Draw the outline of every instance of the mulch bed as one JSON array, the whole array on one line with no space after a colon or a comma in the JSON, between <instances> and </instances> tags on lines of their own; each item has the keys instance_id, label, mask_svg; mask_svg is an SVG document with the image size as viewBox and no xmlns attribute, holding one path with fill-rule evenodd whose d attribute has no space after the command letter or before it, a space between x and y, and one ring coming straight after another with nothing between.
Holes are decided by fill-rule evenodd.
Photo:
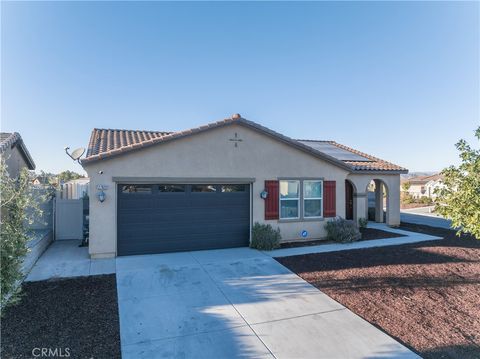
<instances>
[{"instance_id":1,"label":"mulch bed","mask_svg":"<svg viewBox=\"0 0 480 359\"><path fill-rule=\"evenodd\" d=\"M59 280L53 280L37 282L28 282L23 284L23 296L20 302L6 309L1 322L1 358L24 358L41 357L41 348L48 348L57 353L56 357L87 358L121 358L120 346L119 323L115 275L103 275Z\"/></svg>"},{"instance_id":2,"label":"mulch bed","mask_svg":"<svg viewBox=\"0 0 480 359\"><path fill-rule=\"evenodd\" d=\"M444 237L446 239L419 243L386 247L353 250L279 258L279 261L307 281L370 322L415 351L425 358L480 358L480 241L467 236L456 237L454 231L420 225L402 224L401 228Z\"/></svg>"},{"instance_id":3,"label":"mulch bed","mask_svg":"<svg viewBox=\"0 0 480 359\"><path fill-rule=\"evenodd\" d=\"M371 228L359 228L362 235L360 241L382 239L389 238L404 237L404 235L390 232L382 230ZM281 243L281 248L288 248L310 246L337 243L329 240L314 240L310 241L300 241Z\"/></svg>"}]
</instances>

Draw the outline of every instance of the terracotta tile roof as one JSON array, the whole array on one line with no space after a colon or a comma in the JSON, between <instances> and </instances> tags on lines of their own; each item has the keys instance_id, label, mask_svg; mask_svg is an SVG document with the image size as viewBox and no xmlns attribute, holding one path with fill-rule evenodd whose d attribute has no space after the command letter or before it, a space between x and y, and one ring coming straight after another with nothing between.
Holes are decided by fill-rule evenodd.
<instances>
[{"instance_id":1,"label":"terracotta tile roof","mask_svg":"<svg viewBox=\"0 0 480 359\"><path fill-rule=\"evenodd\" d=\"M418 184L425 184L430 181L434 181L438 180L443 179L443 175L441 174L435 174L433 175L412 177L406 180L406 182Z\"/></svg>"},{"instance_id":2,"label":"terracotta tile roof","mask_svg":"<svg viewBox=\"0 0 480 359\"><path fill-rule=\"evenodd\" d=\"M15 132L11 133L1 132L0 135L0 154L2 154L8 149L16 145L19 147L24 156L28 166L29 170L35 170L35 164L21 137L19 133Z\"/></svg>"},{"instance_id":3,"label":"terracotta tile roof","mask_svg":"<svg viewBox=\"0 0 480 359\"><path fill-rule=\"evenodd\" d=\"M323 141L323 142L332 144L342 149L363 157L369 160L368 162L350 161L346 161L340 160L328 154L306 144L302 141L292 139L256 123L245 119L238 114L229 118L195 128L177 132L147 131L107 129L94 129L92 132L86 156L81 162L85 164L114 156L156 144L170 141L212 129L236 123L250 128L316 156L350 171L383 171L408 172L406 169L388 162L355 150L332 141Z\"/></svg>"},{"instance_id":4,"label":"terracotta tile roof","mask_svg":"<svg viewBox=\"0 0 480 359\"><path fill-rule=\"evenodd\" d=\"M172 133L170 132L133 130L117 129L94 129L92 132L86 156L86 158L105 157L119 152L123 152L144 146Z\"/></svg>"}]
</instances>

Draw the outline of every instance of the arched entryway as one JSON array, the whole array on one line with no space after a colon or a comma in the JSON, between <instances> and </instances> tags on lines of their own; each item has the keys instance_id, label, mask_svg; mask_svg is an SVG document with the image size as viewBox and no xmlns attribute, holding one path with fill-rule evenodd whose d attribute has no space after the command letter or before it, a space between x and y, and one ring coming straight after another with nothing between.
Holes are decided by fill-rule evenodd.
<instances>
[{"instance_id":1,"label":"arched entryway","mask_svg":"<svg viewBox=\"0 0 480 359\"><path fill-rule=\"evenodd\" d=\"M370 220L377 222L388 222L389 209L388 192L388 187L385 182L379 179L372 179L367 188L367 199L368 203L367 218Z\"/></svg>"},{"instance_id":2,"label":"arched entryway","mask_svg":"<svg viewBox=\"0 0 480 359\"><path fill-rule=\"evenodd\" d=\"M345 218L348 220L353 220L354 218L354 188L353 183L348 180L345 180Z\"/></svg>"}]
</instances>

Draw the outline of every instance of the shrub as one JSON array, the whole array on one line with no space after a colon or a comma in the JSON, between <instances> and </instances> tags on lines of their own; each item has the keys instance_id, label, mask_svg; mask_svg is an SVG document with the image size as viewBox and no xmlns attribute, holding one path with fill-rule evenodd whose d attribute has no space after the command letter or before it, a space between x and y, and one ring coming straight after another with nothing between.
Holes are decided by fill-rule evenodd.
<instances>
[{"instance_id":1,"label":"shrub","mask_svg":"<svg viewBox=\"0 0 480 359\"><path fill-rule=\"evenodd\" d=\"M353 221L346 220L342 218L338 217L330 221L325 224L325 228L327 232L327 238L334 241L343 243L356 241L361 238L361 234Z\"/></svg>"},{"instance_id":2,"label":"shrub","mask_svg":"<svg viewBox=\"0 0 480 359\"><path fill-rule=\"evenodd\" d=\"M281 234L279 228L275 229L269 224L261 224L256 222L252 229L252 240L249 247L261 250L271 250L280 247Z\"/></svg>"},{"instance_id":3,"label":"shrub","mask_svg":"<svg viewBox=\"0 0 480 359\"><path fill-rule=\"evenodd\" d=\"M29 185L30 181L29 175L27 170L23 169L18 178L11 178L8 173L4 158L1 159L0 166L0 173L1 177L0 184L1 204L0 249L1 247L0 274L1 291L0 312L7 305L15 302L19 299L20 287L20 283L23 278L23 274L21 268L24 257L28 253L27 242L29 238L27 234L27 226L33 223L35 216L41 214Z\"/></svg>"},{"instance_id":4,"label":"shrub","mask_svg":"<svg viewBox=\"0 0 480 359\"><path fill-rule=\"evenodd\" d=\"M364 218L359 218L358 221L359 227L362 228L367 228L368 224L368 219Z\"/></svg>"},{"instance_id":5,"label":"shrub","mask_svg":"<svg viewBox=\"0 0 480 359\"><path fill-rule=\"evenodd\" d=\"M403 204L410 204L415 202L415 199L411 195L407 193L403 193L402 196L401 200Z\"/></svg>"},{"instance_id":6,"label":"shrub","mask_svg":"<svg viewBox=\"0 0 480 359\"><path fill-rule=\"evenodd\" d=\"M429 205L427 204L432 204L432 200L428 197L422 197L419 199L419 203L425 204Z\"/></svg>"}]
</instances>

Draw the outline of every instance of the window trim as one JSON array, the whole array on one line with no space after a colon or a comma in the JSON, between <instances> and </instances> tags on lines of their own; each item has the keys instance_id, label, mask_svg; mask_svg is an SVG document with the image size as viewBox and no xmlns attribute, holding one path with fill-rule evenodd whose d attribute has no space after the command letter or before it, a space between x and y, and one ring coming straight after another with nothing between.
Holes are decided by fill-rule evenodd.
<instances>
[{"instance_id":1,"label":"window trim","mask_svg":"<svg viewBox=\"0 0 480 359\"><path fill-rule=\"evenodd\" d=\"M300 203L300 200L302 196L302 181L297 179L281 179L283 180L279 180L279 220L283 220L287 221L292 220L297 220L302 218ZM294 198L286 198L282 199L282 198L280 190L281 182L297 182L298 184L298 197ZM297 201L298 216L296 217L282 217L282 201Z\"/></svg>"},{"instance_id":2,"label":"window trim","mask_svg":"<svg viewBox=\"0 0 480 359\"><path fill-rule=\"evenodd\" d=\"M303 210L302 215L302 219L320 219L324 218L323 207L323 198L324 190L323 179L310 179L306 180L302 180L302 201L303 205L302 208ZM321 201L321 205L320 207L321 211L321 215L319 216L306 216L305 213L305 201L308 200L319 200ZM305 184L309 182L320 182L321 184L321 197L305 197Z\"/></svg>"}]
</instances>

